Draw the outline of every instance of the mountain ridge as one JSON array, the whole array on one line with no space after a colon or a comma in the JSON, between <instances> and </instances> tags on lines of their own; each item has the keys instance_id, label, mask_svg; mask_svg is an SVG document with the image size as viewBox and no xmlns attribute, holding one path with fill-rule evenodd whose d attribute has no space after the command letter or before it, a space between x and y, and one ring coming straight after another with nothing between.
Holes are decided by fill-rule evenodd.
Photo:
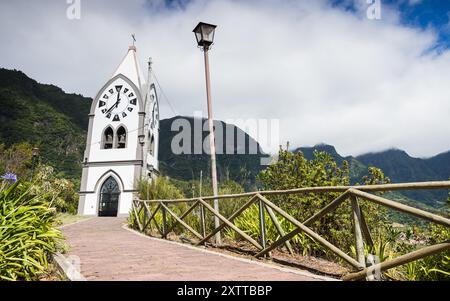
<instances>
[{"instance_id":1,"label":"mountain ridge","mask_svg":"<svg viewBox=\"0 0 450 301\"><path fill-rule=\"evenodd\" d=\"M356 156L341 156L332 145L322 143L312 147L300 147L293 150L295 152L301 151L308 160L312 159L314 151L328 151L338 163L346 160L350 163L351 179L353 184L367 172L367 167L373 166L379 168L395 183L408 182L434 181L447 180L450 178L450 151L441 153L435 156L427 158L419 158L411 157L406 151L396 148L391 148L385 151L371 152ZM422 190L418 191L406 191L402 192L403 195L416 201L425 203L434 207L438 207L444 204L447 198L447 192L440 190Z\"/></svg>"}]
</instances>

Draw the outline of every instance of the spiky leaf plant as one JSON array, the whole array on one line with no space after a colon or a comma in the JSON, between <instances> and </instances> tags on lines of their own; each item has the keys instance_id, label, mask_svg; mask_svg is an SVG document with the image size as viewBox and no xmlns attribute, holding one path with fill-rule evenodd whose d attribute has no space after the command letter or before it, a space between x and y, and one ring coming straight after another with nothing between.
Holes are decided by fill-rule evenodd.
<instances>
[{"instance_id":1,"label":"spiky leaf plant","mask_svg":"<svg viewBox=\"0 0 450 301\"><path fill-rule=\"evenodd\" d=\"M47 273L50 254L55 251L62 236L60 231L54 226L55 216L55 210L49 207L48 203L43 196L32 196L29 191L29 185L19 181L11 185L0 185L0 280L35 280Z\"/></svg>"}]
</instances>

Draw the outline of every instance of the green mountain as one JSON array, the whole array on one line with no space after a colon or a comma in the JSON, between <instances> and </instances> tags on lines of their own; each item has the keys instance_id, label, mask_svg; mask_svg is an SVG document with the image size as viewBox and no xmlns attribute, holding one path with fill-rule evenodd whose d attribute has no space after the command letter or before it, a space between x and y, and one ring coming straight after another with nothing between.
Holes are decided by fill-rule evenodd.
<instances>
[{"instance_id":1,"label":"green mountain","mask_svg":"<svg viewBox=\"0 0 450 301\"><path fill-rule=\"evenodd\" d=\"M219 180L231 179L249 188L255 184L257 175L265 166L261 165L261 158L268 156L262 152L258 143L246 133L236 126L229 125L221 121L215 121L213 126L223 128L222 137L216 137L217 154L216 159L217 172ZM189 124L190 130L190 136L194 138L194 118L190 117L177 116L169 119L161 120L160 127L160 149L159 156L161 172L166 174L174 178L186 180L199 179L200 171L203 171L203 176L210 177L210 157L208 153L195 154L194 149L194 142L190 140L182 142L189 143L190 149L187 154L173 154L171 144L174 137L180 133L182 129L175 131L171 131L172 123L176 120L183 119ZM234 132L234 139L227 145L226 135L230 134L229 130ZM208 132L204 131L202 134L201 141L205 141L204 144L209 145L207 140ZM249 147L250 143L256 146L256 154L251 154ZM202 125L208 121L205 119L197 119L198 124ZM238 143L238 137L243 137L244 143ZM223 143L218 143L218 141L223 141Z\"/></svg>"},{"instance_id":2,"label":"green mountain","mask_svg":"<svg viewBox=\"0 0 450 301\"><path fill-rule=\"evenodd\" d=\"M383 152L366 154L356 158L365 165L376 166L380 168L395 182L414 182L427 181L448 180L450 177L450 164L444 164L450 162L450 153L442 154L428 159L414 158L410 156L404 151L396 149L392 149ZM441 207L446 201L448 192L441 190L417 190L415 191L408 191L402 192L403 195L434 207Z\"/></svg>"},{"instance_id":3,"label":"green mountain","mask_svg":"<svg viewBox=\"0 0 450 301\"><path fill-rule=\"evenodd\" d=\"M294 152L298 152L301 151L305 157L309 160L313 159L314 157L314 152L316 151L325 152L332 156L335 161L339 164L343 164L341 163L346 159L339 154L337 152L334 146L325 144L319 144L312 147L301 147L297 148Z\"/></svg>"},{"instance_id":4,"label":"green mountain","mask_svg":"<svg viewBox=\"0 0 450 301\"><path fill-rule=\"evenodd\" d=\"M450 162L450 151L448 152L442 153L436 156L426 159L427 164L429 165L431 169L435 171L441 179L449 178Z\"/></svg>"},{"instance_id":5,"label":"green mountain","mask_svg":"<svg viewBox=\"0 0 450 301\"><path fill-rule=\"evenodd\" d=\"M75 94L67 94L56 86L41 84L30 78L20 71L0 69L0 127L0 142L8 146L16 143L27 142L40 148L40 159L45 163L52 165L61 176L72 178L78 178L81 174L81 160L85 145L86 127L88 123L88 116L91 99Z\"/></svg>"},{"instance_id":6,"label":"green mountain","mask_svg":"<svg viewBox=\"0 0 450 301\"><path fill-rule=\"evenodd\" d=\"M450 179L450 151L433 157L425 159L411 157L404 151L396 149L392 149L375 153L370 153L354 157L352 156L344 157L339 154L333 146L324 144L320 144L313 147L300 147L294 151L301 151L307 159L312 159L314 150L325 151L332 155L338 163L347 160L350 164L352 182L355 183L367 172L367 167L374 166L383 170L385 174L395 183L408 182L433 181L446 180ZM407 199L411 199L431 207L440 208L446 201L448 192L441 190L420 190L415 191L405 191L401 194Z\"/></svg>"}]
</instances>

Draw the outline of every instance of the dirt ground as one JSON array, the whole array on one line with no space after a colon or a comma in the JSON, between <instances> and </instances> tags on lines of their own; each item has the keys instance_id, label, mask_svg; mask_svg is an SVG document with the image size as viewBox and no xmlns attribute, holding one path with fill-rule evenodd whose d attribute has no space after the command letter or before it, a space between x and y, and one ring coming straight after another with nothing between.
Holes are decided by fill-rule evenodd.
<instances>
[{"instance_id":1,"label":"dirt ground","mask_svg":"<svg viewBox=\"0 0 450 301\"><path fill-rule=\"evenodd\" d=\"M208 243L205 247L209 250L223 253L248 259L261 261L283 266L298 268L319 275L327 276L339 279L350 271L346 268L335 262L311 256L305 256L295 253L291 255L286 248L277 249L271 252L269 257L258 259L253 257L256 253L255 247L246 242L238 242L224 238L223 239L223 245L219 247ZM168 240L195 245L195 241L182 235L178 236L174 233L170 233L167 238ZM152 236L158 237L157 233L152 233Z\"/></svg>"}]
</instances>

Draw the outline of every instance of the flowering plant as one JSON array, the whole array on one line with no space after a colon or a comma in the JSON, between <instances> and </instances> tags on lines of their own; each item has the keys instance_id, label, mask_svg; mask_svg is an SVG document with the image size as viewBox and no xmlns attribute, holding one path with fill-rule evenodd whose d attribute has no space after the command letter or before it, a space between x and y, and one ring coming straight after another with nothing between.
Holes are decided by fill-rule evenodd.
<instances>
[{"instance_id":1,"label":"flowering plant","mask_svg":"<svg viewBox=\"0 0 450 301\"><path fill-rule=\"evenodd\" d=\"M9 172L7 173L6 173L0 177L2 179L6 181L14 183L17 182L17 175L13 173Z\"/></svg>"},{"instance_id":2,"label":"flowering plant","mask_svg":"<svg viewBox=\"0 0 450 301\"><path fill-rule=\"evenodd\" d=\"M16 183L18 179L16 174L9 172L8 172L1 176L0 177L0 191L2 191L7 187L8 187L12 184Z\"/></svg>"}]
</instances>

